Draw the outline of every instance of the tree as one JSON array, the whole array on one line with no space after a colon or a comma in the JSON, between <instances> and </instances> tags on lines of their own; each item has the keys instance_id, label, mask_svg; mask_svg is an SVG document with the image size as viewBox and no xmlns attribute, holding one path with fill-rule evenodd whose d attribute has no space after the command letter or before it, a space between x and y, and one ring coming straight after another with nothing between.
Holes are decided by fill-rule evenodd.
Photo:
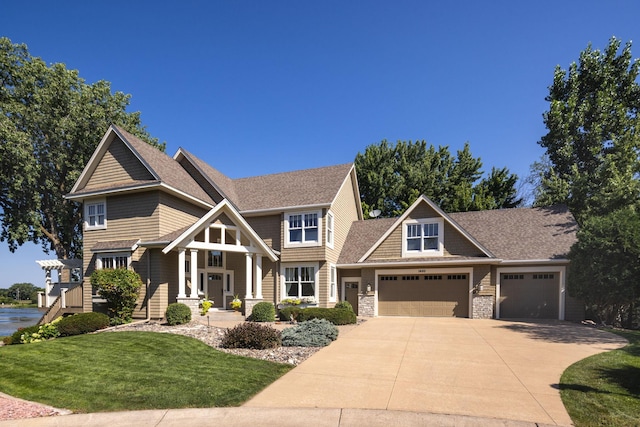
<instances>
[{"instance_id":1,"label":"tree","mask_svg":"<svg viewBox=\"0 0 640 427\"><path fill-rule=\"evenodd\" d=\"M37 293L45 290L37 287L30 283L14 283L8 290L7 296L12 298L17 301L21 301L30 300L35 303L37 303L38 297Z\"/></svg>"},{"instance_id":2,"label":"tree","mask_svg":"<svg viewBox=\"0 0 640 427\"><path fill-rule=\"evenodd\" d=\"M633 327L634 311L640 297L640 283L637 279L640 273L640 215L634 207L626 207L601 216L587 217L578 233L578 242L572 246L569 255L571 267L568 277L568 289L571 294L584 300L589 308L603 321L609 324L623 325L629 328Z\"/></svg>"},{"instance_id":3,"label":"tree","mask_svg":"<svg viewBox=\"0 0 640 427\"><path fill-rule=\"evenodd\" d=\"M521 204L522 200L516 197L515 184L518 176L509 173L507 169L493 169L489 176L480 180L483 174L481 159L472 157L468 143L453 157L447 147L427 146L425 141L410 142L398 141L395 146L384 140L380 143L367 146L364 153L358 153L355 160L363 209L366 216L371 211L379 209L384 217L400 216L422 193L426 195L444 210L450 212L515 207Z\"/></svg>"},{"instance_id":4,"label":"tree","mask_svg":"<svg viewBox=\"0 0 640 427\"><path fill-rule=\"evenodd\" d=\"M593 50L590 44L580 55L579 63L572 63L568 71L557 67L546 100L550 102L549 110L543 116L548 132L538 143L546 149L546 158L535 166L534 173L538 174L540 186L537 190L535 204L539 206L565 202L581 225L589 215L601 215L634 203L640 198L640 185L638 177L640 166L638 154L640 147L639 131L640 87L637 82L640 63L631 57L631 43L627 43L622 49L620 40L612 38L604 51Z\"/></svg>"},{"instance_id":5,"label":"tree","mask_svg":"<svg viewBox=\"0 0 640 427\"><path fill-rule=\"evenodd\" d=\"M67 70L64 64L58 63L47 66L43 60L29 54L26 45L12 44L8 38L0 38L0 241L7 241L11 252L27 241L42 245L44 252L54 251L58 258L78 257L82 254L81 237L82 212L79 205L62 197L70 191L109 125L116 124L163 150L165 146L150 136L140 122L140 112L126 113L130 96L121 92L111 93L110 83L105 81L87 85L76 70Z\"/></svg>"}]
</instances>

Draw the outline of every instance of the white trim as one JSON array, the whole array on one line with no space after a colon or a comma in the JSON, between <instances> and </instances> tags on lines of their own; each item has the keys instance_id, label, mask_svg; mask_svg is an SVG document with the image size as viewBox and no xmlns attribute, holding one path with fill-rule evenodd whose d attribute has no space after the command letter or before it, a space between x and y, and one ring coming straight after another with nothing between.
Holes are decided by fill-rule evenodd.
<instances>
[{"instance_id":1,"label":"white trim","mask_svg":"<svg viewBox=\"0 0 640 427\"><path fill-rule=\"evenodd\" d=\"M233 252L256 253L263 253L273 262L279 260L277 256L238 212L231 203L224 199L188 229L162 250L165 255L172 250L180 246L191 248L207 250L208 249L216 249ZM247 234L253 246L246 247L235 245L225 245L200 242L194 242L193 239L199 232L210 225L210 221L216 217L220 212L224 212L236 226Z\"/></svg>"},{"instance_id":2,"label":"white trim","mask_svg":"<svg viewBox=\"0 0 640 427\"><path fill-rule=\"evenodd\" d=\"M328 301L331 302L337 302L338 288L338 273L336 265L332 263L329 263L328 282L329 286L329 290ZM332 272L333 274L333 282L332 279ZM331 295L333 290L333 296Z\"/></svg>"},{"instance_id":3,"label":"white trim","mask_svg":"<svg viewBox=\"0 0 640 427\"><path fill-rule=\"evenodd\" d=\"M482 245L472 236L452 219L434 203L430 199L423 195L421 195L388 229L378 240L357 262L363 262L394 232L398 225L403 223L414 209L421 203L424 202L430 207L442 218L453 227L462 234L475 246L484 254L488 257L495 258L495 256L486 248Z\"/></svg>"},{"instance_id":4,"label":"white trim","mask_svg":"<svg viewBox=\"0 0 640 427\"><path fill-rule=\"evenodd\" d=\"M501 278L503 273L528 273L543 272L558 273L558 320L564 320L565 316L566 288L566 267L564 266L548 265L550 266L511 267L500 267L496 269L496 298L495 303L496 319L500 319L500 304Z\"/></svg>"},{"instance_id":5,"label":"white trim","mask_svg":"<svg viewBox=\"0 0 640 427\"><path fill-rule=\"evenodd\" d=\"M109 252L105 252L97 253L96 256L95 265L95 269L98 270L105 268L103 265L103 261L105 258L109 258L113 260L115 266L115 258L120 257L127 257L127 264L126 268L129 269L131 268L132 258L132 251L127 250L121 251L113 251L113 250Z\"/></svg>"},{"instance_id":6,"label":"white trim","mask_svg":"<svg viewBox=\"0 0 640 427\"><path fill-rule=\"evenodd\" d=\"M291 206L283 207L278 207L262 209L248 210L244 210L238 212L244 216L254 216L267 213L279 213L284 212L297 211L320 210L324 208L330 209L331 205L327 203L320 203L322 204L300 205Z\"/></svg>"},{"instance_id":7,"label":"white trim","mask_svg":"<svg viewBox=\"0 0 640 427\"><path fill-rule=\"evenodd\" d=\"M323 223L322 212L321 210L314 210L312 211L290 211L284 212L284 248L316 247L322 246ZM304 222L304 215L317 215L317 240L306 240L304 235L305 231ZM289 224L289 217L294 215L299 215L301 218L302 241L299 242L295 241L294 242L290 241Z\"/></svg>"},{"instance_id":8,"label":"white trim","mask_svg":"<svg viewBox=\"0 0 640 427\"><path fill-rule=\"evenodd\" d=\"M468 286L468 318L472 319L473 309L473 267L463 268L426 268L414 269L376 269L374 275L375 279L374 296L374 316L378 316L379 277L381 275L404 274L402 275L413 274L467 274L469 283Z\"/></svg>"},{"instance_id":9,"label":"white trim","mask_svg":"<svg viewBox=\"0 0 640 427\"><path fill-rule=\"evenodd\" d=\"M380 268L405 267L425 266L428 268L440 266L446 266L451 265L455 266L460 265L467 265L472 264L473 266L480 265L499 265L502 260L495 258L463 259L441 260L433 261L421 259L422 260L412 260L409 258L405 261L399 261L387 262L383 261L362 263L337 264L338 267L343 269L348 268Z\"/></svg>"},{"instance_id":10,"label":"white trim","mask_svg":"<svg viewBox=\"0 0 640 427\"><path fill-rule=\"evenodd\" d=\"M326 244L327 247L333 249L335 240L335 215L329 209L326 214L327 218L325 222L325 226ZM329 241L329 232L331 232L331 241ZM331 223L331 228L328 227Z\"/></svg>"},{"instance_id":11,"label":"white trim","mask_svg":"<svg viewBox=\"0 0 640 427\"><path fill-rule=\"evenodd\" d=\"M280 270L280 301L287 298L291 298L286 294L286 278L285 269L288 268L314 267L314 297L316 302L319 303L320 275L319 262L287 262L285 263L281 263Z\"/></svg>"},{"instance_id":12,"label":"white trim","mask_svg":"<svg viewBox=\"0 0 640 427\"><path fill-rule=\"evenodd\" d=\"M443 256L444 252L444 222L443 218L424 218L422 219L411 219L403 221L402 226L402 258L430 257ZM425 224L438 224L438 233L437 237L438 241L438 249L424 249L423 247L425 238L422 234L424 229ZM420 240L421 250L408 250L408 238L407 231L409 225L420 225L421 235L415 238Z\"/></svg>"},{"instance_id":13,"label":"white trim","mask_svg":"<svg viewBox=\"0 0 640 427\"><path fill-rule=\"evenodd\" d=\"M359 276L354 276L352 277L342 277L341 280L341 296L340 301L346 301L346 290L345 286L346 282L357 282L358 284L358 293L360 289L362 284L362 278Z\"/></svg>"},{"instance_id":14,"label":"white trim","mask_svg":"<svg viewBox=\"0 0 640 427\"><path fill-rule=\"evenodd\" d=\"M107 204L105 198L98 198L100 199L95 199L85 202L83 207L84 215L83 228L85 231L96 230L103 230L107 229ZM96 207L96 212L93 216L97 217L102 215L104 218L102 224L93 225L89 225L89 209L92 205ZM101 204L103 208L103 213L100 215L98 215L97 210Z\"/></svg>"},{"instance_id":15,"label":"white trim","mask_svg":"<svg viewBox=\"0 0 640 427\"><path fill-rule=\"evenodd\" d=\"M357 178L357 174L355 168L355 164L352 164L350 169L338 190L335 195L332 201L330 206L333 206L344 187L349 180L355 196L356 207L357 207L358 220L363 220L363 215L359 190Z\"/></svg>"}]
</instances>

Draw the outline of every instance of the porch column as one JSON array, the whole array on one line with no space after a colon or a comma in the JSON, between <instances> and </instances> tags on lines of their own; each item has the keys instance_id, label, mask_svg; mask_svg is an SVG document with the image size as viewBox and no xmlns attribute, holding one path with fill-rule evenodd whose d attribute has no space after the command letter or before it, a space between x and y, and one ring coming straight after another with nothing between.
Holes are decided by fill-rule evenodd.
<instances>
[{"instance_id":1,"label":"porch column","mask_svg":"<svg viewBox=\"0 0 640 427\"><path fill-rule=\"evenodd\" d=\"M186 298L186 294L185 289L186 286L185 281L186 280L185 275L185 254L186 250L182 247L178 252L178 265L179 263L178 272L178 285L179 287L178 298Z\"/></svg>"},{"instance_id":2,"label":"porch column","mask_svg":"<svg viewBox=\"0 0 640 427\"><path fill-rule=\"evenodd\" d=\"M246 275L246 290L245 299L253 299L252 281L253 283L252 272L252 254L246 252L245 257L246 269L245 267Z\"/></svg>"},{"instance_id":3,"label":"porch column","mask_svg":"<svg viewBox=\"0 0 640 427\"><path fill-rule=\"evenodd\" d=\"M263 299L262 292L262 255L256 253L255 258L255 282L256 292L255 299Z\"/></svg>"},{"instance_id":4,"label":"porch column","mask_svg":"<svg viewBox=\"0 0 640 427\"><path fill-rule=\"evenodd\" d=\"M197 267L197 256L198 250L192 248L190 251L191 258L190 259L191 293L191 298L198 298Z\"/></svg>"},{"instance_id":5,"label":"porch column","mask_svg":"<svg viewBox=\"0 0 640 427\"><path fill-rule=\"evenodd\" d=\"M50 303L51 283L51 270L47 269L45 272L45 290L44 301L45 307L50 307Z\"/></svg>"}]
</instances>

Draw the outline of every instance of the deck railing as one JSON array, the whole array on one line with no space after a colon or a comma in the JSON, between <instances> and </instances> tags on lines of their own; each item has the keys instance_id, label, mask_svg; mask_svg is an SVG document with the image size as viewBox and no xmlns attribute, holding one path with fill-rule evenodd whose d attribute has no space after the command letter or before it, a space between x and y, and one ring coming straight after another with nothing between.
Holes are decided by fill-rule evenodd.
<instances>
[{"instance_id":1,"label":"deck railing","mask_svg":"<svg viewBox=\"0 0 640 427\"><path fill-rule=\"evenodd\" d=\"M71 312L77 312L79 308L81 311L83 304L83 299L82 286L79 284L75 284L75 286L68 289L62 288L61 293L53 302L44 314L38 323L39 324L44 324L50 322L59 316Z\"/></svg>"}]
</instances>

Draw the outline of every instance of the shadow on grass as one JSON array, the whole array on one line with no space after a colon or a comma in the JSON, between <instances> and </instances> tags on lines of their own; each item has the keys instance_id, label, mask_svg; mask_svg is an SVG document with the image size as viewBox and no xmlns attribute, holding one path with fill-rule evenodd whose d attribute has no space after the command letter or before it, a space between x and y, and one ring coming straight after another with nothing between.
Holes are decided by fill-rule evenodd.
<instances>
[{"instance_id":1,"label":"shadow on grass","mask_svg":"<svg viewBox=\"0 0 640 427\"><path fill-rule=\"evenodd\" d=\"M626 390L631 395L637 398L640 397L640 368L627 365L619 368L603 368L598 370L603 378L606 378L610 383L615 384Z\"/></svg>"},{"instance_id":2,"label":"shadow on grass","mask_svg":"<svg viewBox=\"0 0 640 427\"><path fill-rule=\"evenodd\" d=\"M596 345L600 344L605 345L609 345L613 344L621 347L627 344L626 340L612 333L592 327L566 321L552 320L506 320L502 328L516 332L526 334L528 338L556 343L572 343Z\"/></svg>"},{"instance_id":3,"label":"shadow on grass","mask_svg":"<svg viewBox=\"0 0 640 427\"><path fill-rule=\"evenodd\" d=\"M611 394L611 392L598 389L588 386L580 384L554 384L554 388L561 390L575 391L583 393L594 393L607 394Z\"/></svg>"}]
</instances>

